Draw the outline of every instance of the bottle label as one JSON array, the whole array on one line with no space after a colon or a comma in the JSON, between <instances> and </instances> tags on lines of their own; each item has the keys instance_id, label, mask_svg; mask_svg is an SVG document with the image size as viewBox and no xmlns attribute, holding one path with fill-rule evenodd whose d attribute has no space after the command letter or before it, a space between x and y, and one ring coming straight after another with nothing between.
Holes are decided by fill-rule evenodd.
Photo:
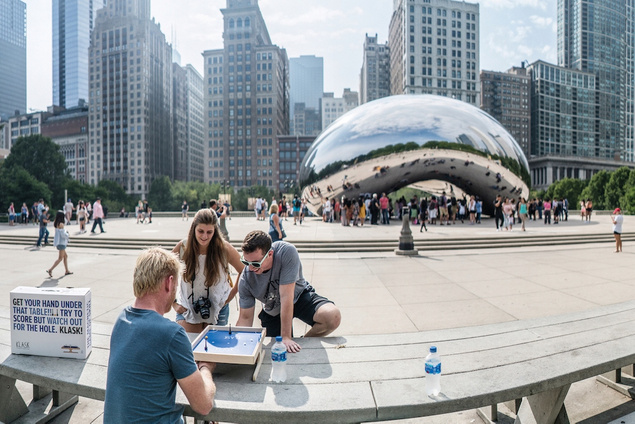
<instances>
[{"instance_id":1,"label":"bottle label","mask_svg":"<svg viewBox=\"0 0 635 424\"><path fill-rule=\"evenodd\" d=\"M426 374L441 374L441 364L440 362L436 364L436 366L432 363L426 363L425 366L425 370Z\"/></svg>"},{"instance_id":2,"label":"bottle label","mask_svg":"<svg viewBox=\"0 0 635 424\"><path fill-rule=\"evenodd\" d=\"M275 362L282 362L286 361L286 351L280 352L273 352L272 350L272 361Z\"/></svg>"}]
</instances>

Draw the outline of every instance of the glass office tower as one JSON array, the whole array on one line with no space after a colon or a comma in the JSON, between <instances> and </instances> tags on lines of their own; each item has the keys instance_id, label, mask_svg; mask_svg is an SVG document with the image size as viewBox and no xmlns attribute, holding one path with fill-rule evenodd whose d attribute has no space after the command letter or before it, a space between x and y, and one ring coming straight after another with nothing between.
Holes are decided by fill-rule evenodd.
<instances>
[{"instance_id":1,"label":"glass office tower","mask_svg":"<svg viewBox=\"0 0 635 424\"><path fill-rule=\"evenodd\" d=\"M591 156L608 159L633 161L633 82L634 78L633 61L633 0L558 0L558 65L595 74L597 81L597 136Z\"/></svg>"},{"instance_id":2,"label":"glass office tower","mask_svg":"<svg viewBox=\"0 0 635 424\"><path fill-rule=\"evenodd\" d=\"M17 109L21 113L26 113L26 4L19 0L0 0L0 119L13 115Z\"/></svg>"},{"instance_id":3,"label":"glass office tower","mask_svg":"<svg viewBox=\"0 0 635 424\"><path fill-rule=\"evenodd\" d=\"M88 61L88 51L90 44L90 36L94 23L95 11L105 6L105 0L52 0L52 13L53 43L52 47L53 57L53 104L60 106L69 107L78 106L80 99L88 101L88 80L89 76Z\"/></svg>"}]
</instances>

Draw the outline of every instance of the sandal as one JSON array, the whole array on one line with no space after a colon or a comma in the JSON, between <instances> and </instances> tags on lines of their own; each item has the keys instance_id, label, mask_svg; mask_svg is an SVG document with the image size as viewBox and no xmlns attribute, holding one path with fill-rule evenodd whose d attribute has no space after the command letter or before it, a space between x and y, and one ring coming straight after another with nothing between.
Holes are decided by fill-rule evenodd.
<instances>
[{"instance_id":1,"label":"sandal","mask_svg":"<svg viewBox=\"0 0 635 424\"><path fill-rule=\"evenodd\" d=\"M69 275L73 274L73 272L69 272L71 271L67 272L66 271L65 275Z\"/></svg>"},{"instance_id":2,"label":"sandal","mask_svg":"<svg viewBox=\"0 0 635 424\"><path fill-rule=\"evenodd\" d=\"M51 279L53 277L52 274L51 270L49 270L47 269L46 271L48 274Z\"/></svg>"}]
</instances>

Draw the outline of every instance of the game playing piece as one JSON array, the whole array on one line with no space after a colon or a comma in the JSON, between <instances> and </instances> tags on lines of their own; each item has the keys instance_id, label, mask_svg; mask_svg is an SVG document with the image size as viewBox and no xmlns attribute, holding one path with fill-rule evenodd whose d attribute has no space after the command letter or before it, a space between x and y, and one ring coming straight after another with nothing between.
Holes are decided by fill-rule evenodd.
<instances>
[{"instance_id":1,"label":"game playing piece","mask_svg":"<svg viewBox=\"0 0 635 424\"><path fill-rule=\"evenodd\" d=\"M231 324L229 324L229 332L228 330L230 337L232 333L231 327Z\"/></svg>"},{"instance_id":2,"label":"game playing piece","mask_svg":"<svg viewBox=\"0 0 635 424\"><path fill-rule=\"evenodd\" d=\"M205 336L205 343L204 350L207 351L208 349L207 344L208 336Z\"/></svg>"}]
</instances>

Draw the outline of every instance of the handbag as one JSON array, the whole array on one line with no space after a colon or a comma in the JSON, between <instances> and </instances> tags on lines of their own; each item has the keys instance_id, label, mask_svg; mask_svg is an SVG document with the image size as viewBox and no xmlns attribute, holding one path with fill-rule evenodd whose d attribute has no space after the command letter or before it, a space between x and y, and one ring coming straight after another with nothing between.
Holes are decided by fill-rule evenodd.
<instances>
[{"instance_id":1,"label":"handbag","mask_svg":"<svg viewBox=\"0 0 635 424\"><path fill-rule=\"evenodd\" d=\"M282 239L286 238L287 236L286 232L285 231L283 227L282 230Z\"/></svg>"}]
</instances>

